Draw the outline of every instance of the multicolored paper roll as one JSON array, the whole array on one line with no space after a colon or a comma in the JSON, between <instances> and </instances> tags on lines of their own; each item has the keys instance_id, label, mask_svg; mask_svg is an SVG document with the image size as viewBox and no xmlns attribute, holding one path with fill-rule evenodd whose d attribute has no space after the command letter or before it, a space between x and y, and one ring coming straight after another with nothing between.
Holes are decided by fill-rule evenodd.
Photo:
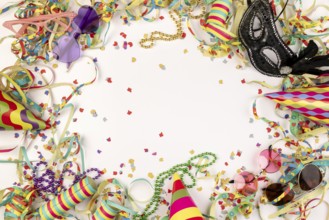
<instances>
[{"instance_id":1,"label":"multicolored paper roll","mask_svg":"<svg viewBox=\"0 0 329 220\"><path fill-rule=\"evenodd\" d=\"M278 92L266 94L264 96L275 101L281 105L286 107L293 111L297 112L315 122L318 122L324 125L329 126L329 85L321 85L319 86L305 88L301 88Z\"/></svg>"},{"instance_id":2,"label":"multicolored paper roll","mask_svg":"<svg viewBox=\"0 0 329 220\"><path fill-rule=\"evenodd\" d=\"M182 181L177 173L176 172L173 176L173 181L174 179L173 186L171 204L170 211L170 215L169 219L172 220L185 220L189 219L198 220L202 220L204 219L200 211L195 204L193 200L190 196Z\"/></svg>"},{"instance_id":3,"label":"multicolored paper roll","mask_svg":"<svg viewBox=\"0 0 329 220\"><path fill-rule=\"evenodd\" d=\"M232 0L217 0L213 2L209 15L206 22L205 28L208 33L216 37L225 42L229 41L236 37L236 35L231 32L227 30L227 25L226 21L229 13L232 6Z\"/></svg>"},{"instance_id":4,"label":"multicolored paper roll","mask_svg":"<svg viewBox=\"0 0 329 220\"><path fill-rule=\"evenodd\" d=\"M22 218L23 219L32 212L32 202L34 201L35 197L35 192L33 188L28 186L21 188L15 186L15 187L10 188L6 189L10 191L10 193L6 194L2 201L0 201L0 207L4 205L5 206L5 210L4 215L5 219L18 219Z\"/></svg>"},{"instance_id":5,"label":"multicolored paper roll","mask_svg":"<svg viewBox=\"0 0 329 220\"><path fill-rule=\"evenodd\" d=\"M52 127L46 122L34 115L31 111L26 108L21 104L13 99L10 95L0 90L0 131L3 130L43 130Z\"/></svg>"},{"instance_id":6,"label":"multicolored paper roll","mask_svg":"<svg viewBox=\"0 0 329 220\"><path fill-rule=\"evenodd\" d=\"M110 207L107 202L108 201L102 201L101 205L100 206L95 212L92 216L92 220L110 220L115 219L115 218L119 211Z\"/></svg>"},{"instance_id":7,"label":"multicolored paper roll","mask_svg":"<svg viewBox=\"0 0 329 220\"><path fill-rule=\"evenodd\" d=\"M90 177L86 177L55 198L39 208L39 213L42 220L62 219L62 215L63 217L67 211L73 208L84 200L92 196L96 191L96 185L94 181Z\"/></svg>"}]
</instances>

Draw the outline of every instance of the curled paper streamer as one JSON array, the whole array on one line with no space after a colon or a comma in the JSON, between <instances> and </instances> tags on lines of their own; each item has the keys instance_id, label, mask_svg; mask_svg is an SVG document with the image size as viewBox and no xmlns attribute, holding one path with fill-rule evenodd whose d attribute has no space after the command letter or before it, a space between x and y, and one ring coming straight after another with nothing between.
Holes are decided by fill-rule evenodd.
<instances>
[{"instance_id":1,"label":"curled paper streamer","mask_svg":"<svg viewBox=\"0 0 329 220\"><path fill-rule=\"evenodd\" d=\"M110 220L115 219L119 211L115 209L114 209L108 205L107 201L103 200L105 201L102 201L100 206L95 212L92 216L92 220Z\"/></svg>"},{"instance_id":2,"label":"curled paper streamer","mask_svg":"<svg viewBox=\"0 0 329 220\"><path fill-rule=\"evenodd\" d=\"M277 92L273 93L265 94L265 98L266 97L273 100L281 105L286 107L292 111L297 112L315 122L317 122L327 126L329 126L329 89L328 84L323 85L305 88L300 88Z\"/></svg>"},{"instance_id":3,"label":"curled paper streamer","mask_svg":"<svg viewBox=\"0 0 329 220\"><path fill-rule=\"evenodd\" d=\"M6 93L0 90L0 130L42 130L47 129L51 127L49 123L44 121L36 116L29 110Z\"/></svg>"},{"instance_id":4,"label":"curled paper streamer","mask_svg":"<svg viewBox=\"0 0 329 220\"><path fill-rule=\"evenodd\" d=\"M27 186L23 188L20 188L15 186L15 187L10 188L0 191L0 197L2 198L0 201L0 207L5 205L5 211L4 215L5 219L16 219L20 218L24 219L24 217L31 214L32 210L32 203L35 197L35 192L32 187ZM10 192L4 195L6 196L3 196L6 190Z\"/></svg>"},{"instance_id":5,"label":"curled paper streamer","mask_svg":"<svg viewBox=\"0 0 329 220\"><path fill-rule=\"evenodd\" d=\"M73 208L84 200L92 196L96 191L96 185L94 181L90 177L86 177L75 184L67 190L59 195L55 198L39 208L39 213L42 220L50 220L58 218L61 219L65 214L68 210Z\"/></svg>"},{"instance_id":6,"label":"curled paper streamer","mask_svg":"<svg viewBox=\"0 0 329 220\"><path fill-rule=\"evenodd\" d=\"M176 172L173 176L173 181L174 179L173 186L172 195L169 220L180 220L185 219L202 220L204 219L199 209L195 204L193 200L189 194L182 181L177 173Z\"/></svg>"},{"instance_id":7,"label":"curled paper streamer","mask_svg":"<svg viewBox=\"0 0 329 220\"><path fill-rule=\"evenodd\" d=\"M233 33L227 30L227 26L226 22L230 9L232 6L232 0L217 0L213 2L209 15L206 22L205 28L208 33L216 37L225 42L229 41L236 37Z\"/></svg>"}]
</instances>

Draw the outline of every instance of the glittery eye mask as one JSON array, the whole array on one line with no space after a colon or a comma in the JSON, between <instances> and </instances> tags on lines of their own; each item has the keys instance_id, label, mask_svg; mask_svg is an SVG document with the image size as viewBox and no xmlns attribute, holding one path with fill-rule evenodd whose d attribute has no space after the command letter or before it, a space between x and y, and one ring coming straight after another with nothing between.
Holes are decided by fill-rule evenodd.
<instances>
[{"instance_id":1,"label":"glittery eye mask","mask_svg":"<svg viewBox=\"0 0 329 220\"><path fill-rule=\"evenodd\" d=\"M305 73L316 74L320 74L328 71L321 69L320 71L319 67L329 66L329 55L321 56L315 56L318 52L318 46L312 41L309 42L308 46L297 55L286 45L280 36L276 28L272 9L268 0L256 0L251 3L248 0L249 6L240 23L238 32L241 42L247 49L250 60L253 66L260 72L265 75L279 77L283 77L289 74L293 74L297 75ZM260 28L255 28L255 23L259 23ZM272 55L273 59L268 55Z\"/></svg>"}]
</instances>

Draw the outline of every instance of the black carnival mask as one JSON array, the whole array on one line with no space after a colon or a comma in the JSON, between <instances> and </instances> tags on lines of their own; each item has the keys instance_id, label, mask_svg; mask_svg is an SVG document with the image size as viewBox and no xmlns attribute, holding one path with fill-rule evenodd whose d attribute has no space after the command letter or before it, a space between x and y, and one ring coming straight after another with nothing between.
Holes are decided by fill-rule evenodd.
<instances>
[{"instance_id":1,"label":"black carnival mask","mask_svg":"<svg viewBox=\"0 0 329 220\"><path fill-rule=\"evenodd\" d=\"M323 56L315 56L318 52L318 46L312 41L309 42L308 46L297 55L286 45L279 35L275 25L275 22L272 10L268 0L254 0L249 6L242 19L239 26L239 37L242 43L246 47L251 63L256 69L263 74L271 76L282 77L286 76L288 74L295 74L297 75L305 73L316 74L320 74L328 71L319 69L318 67L329 66L329 55ZM257 22L258 27L254 27Z\"/></svg>"}]
</instances>

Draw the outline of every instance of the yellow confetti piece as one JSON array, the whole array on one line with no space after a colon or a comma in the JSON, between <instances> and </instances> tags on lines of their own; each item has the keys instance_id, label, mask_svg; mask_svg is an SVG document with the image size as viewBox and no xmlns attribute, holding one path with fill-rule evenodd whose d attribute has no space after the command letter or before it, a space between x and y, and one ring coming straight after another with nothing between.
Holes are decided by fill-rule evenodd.
<instances>
[{"instance_id":1,"label":"yellow confetti piece","mask_svg":"<svg viewBox=\"0 0 329 220\"><path fill-rule=\"evenodd\" d=\"M129 159L128 163L131 164L135 163L134 162L134 159Z\"/></svg>"},{"instance_id":2,"label":"yellow confetti piece","mask_svg":"<svg viewBox=\"0 0 329 220\"><path fill-rule=\"evenodd\" d=\"M167 69L166 68L164 64L159 64L159 67L163 70Z\"/></svg>"},{"instance_id":3,"label":"yellow confetti piece","mask_svg":"<svg viewBox=\"0 0 329 220\"><path fill-rule=\"evenodd\" d=\"M195 152L194 150L190 150L189 152L192 156Z\"/></svg>"},{"instance_id":4,"label":"yellow confetti piece","mask_svg":"<svg viewBox=\"0 0 329 220\"><path fill-rule=\"evenodd\" d=\"M131 178L133 177L133 174L128 174L128 177Z\"/></svg>"},{"instance_id":5,"label":"yellow confetti piece","mask_svg":"<svg viewBox=\"0 0 329 220\"><path fill-rule=\"evenodd\" d=\"M136 58L134 57L132 57L132 61L133 63L136 62Z\"/></svg>"},{"instance_id":6,"label":"yellow confetti piece","mask_svg":"<svg viewBox=\"0 0 329 220\"><path fill-rule=\"evenodd\" d=\"M162 162L164 161L164 158L160 158L159 161Z\"/></svg>"},{"instance_id":7,"label":"yellow confetti piece","mask_svg":"<svg viewBox=\"0 0 329 220\"><path fill-rule=\"evenodd\" d=\"M184 49L184 54L188 53L188 50L186 49Z\"/></svg>"},{"instance_id":8,"label":"yellow confetti piece","mask_svg":"<svg viewBox=\"0 0 329 220\"><path fill-rule=\"evenodd\" d=\"M148 173L148 177L152 179L154 178L154 177L153 173L149 172L151 173Z\"/></svg>"},{"instance_id":9,"label":"yellow confetti piece","mask_svg":"<svg viewBox=\"0 0 329 220\"><path fill-rule=\"evenodd\" d=\"M219 84L223 84L223 80L219 80Z\"/></svg>"},{"instance_id":10,"label":"yellow confetti piece","mask_svg":"<svg viewBox=\"0 0 329 220\"><path fill-rule=\"evenodd\" d=\"M99 50L104 51L105 49L105 47L103 46L99 48L101 49Z\"/></svg>"},{"instance_id":11,"label":"yellow confetti piece","mask_svg":"<svg viewBox=\"0 0 329 220\"><path fill-rule=\"evenodd\" d=\"M202 187L198 187L197 190L197 191L201 192L199 191L202 191L203 188Z\"/></svg>"},{"instance_id":12,"label":"yellow confetti piece","mask_svg":"<svg viewBox=\"0 0 329 220\"><path fill-rule=\"evenodd\" d=\"M58 66L58 64L53 64L52 66L55 70Z\"/></svg>"}]
</instances>

